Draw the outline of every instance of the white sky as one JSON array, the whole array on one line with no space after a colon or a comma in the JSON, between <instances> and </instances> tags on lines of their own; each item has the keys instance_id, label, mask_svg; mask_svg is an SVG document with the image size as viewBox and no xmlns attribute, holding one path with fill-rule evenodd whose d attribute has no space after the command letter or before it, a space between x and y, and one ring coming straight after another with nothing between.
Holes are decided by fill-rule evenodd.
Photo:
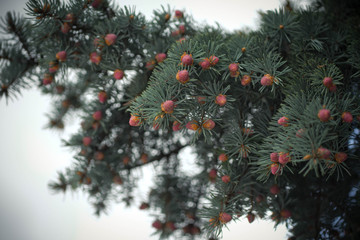
<instances>
[{"instance_id":1,"label":"white sky","mask_svg":"<svg viewBox=\"0 0 360 240\"><path fill-rule=\"evenodd\" d=\"M92 214L93 210L87 201L87 196L81 193L51 195L47 187L48 181L56 178L56 172L70 165L73 154L61 144L60 138L67 139L70 134L78 129L79 125L77 120L61 134L43 129L47 122L45 115L51 108L49 98L40 94L39 90L34 89L23 92L22 96L7 105L3 98L0 102L0 188L1 193L0 202L0 239L9 240L84 240L104 239L109 240L133 240L158 239L150 236L153 231L151 225L153 218L149 217L149 212L138 210L138 205L131 208L125 208L123 204L112 205L108 214L98 218ZM275 9L280 5L279 0L253 0L249 1L235 0L180 0L167 1L153 0L123 0L118 2L124 5L136 6L137 11L143 12L148 19L152 14L152 10L168 4L175 9L185 10L185 14L190 14L200 23L205 21L210 24L217 22L228 30L240 29L246 26L252 28L256 27L257 10L264 10ZM255 220L252 224L248 223L246 218L242 217L240 222L229 224L230 231L224 230L223 240L239 240L286 239L286 230L284 226L280 226L274 231L272 222ZM21 11L25 6L25 0L0 0L0 16L4 16L7 11L12 10ZM150 182L152 172L150 167L145 173L145 182ZM143 192L136 196L145 197L147 193L142 187Z\"/></svg>"}]
</instances>

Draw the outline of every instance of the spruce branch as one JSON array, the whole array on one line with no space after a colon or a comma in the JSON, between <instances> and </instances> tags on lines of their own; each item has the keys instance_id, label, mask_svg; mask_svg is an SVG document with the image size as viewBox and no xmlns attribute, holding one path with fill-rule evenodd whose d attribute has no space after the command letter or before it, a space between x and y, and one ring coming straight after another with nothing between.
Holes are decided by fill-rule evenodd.
<instances>
[{"instance_id":1,"label":"spruce branch","mask_svg":"<svg viewBox=\"0 0 360 240\"><path fill-rule=\"evenodd\" d=\"M128 205L135 203L134 192L138 178L135 170L154 162L158 170L146 206L158 211L153 226L159 238L184 238L219 237L230 221L238 221L244 214L250 223L256 218L271 218L276 226L284 222L294 236L302 238L336 238L335 230L343 233L345 238L358 235L356 214L359 210L355 203L358 197L359 173L359 133L357 128L360 118L358 74L360 70L358 56L359 31L349 23L355 18L352 10L344 10L344 21L326 11L333 8L337 1L325 0L315 1L324 8L311 7L301 9L287 1L284 8L261 13L260 30L230 33L219 27L200 26L185 12L175 11L168 6L155 11L150 21L131 7L118 7L107 0L81 1L72 0L65 4L57 0L30 0L27 5L28 20L9 12L1 27L13 39L2 39L0 47L0 96L11 97L26 87L35 86L52 98L54 107L49 116L49 127L61 129L74 117L82 120L81 129L63 144L75 150L74 164L48 186L54 191L63 192L69 188L87 192L97 215L106 211L111 201L120 201ZM186 147L195 151L194 164L201 170L197 174L181 170L182 161L180 155Z\"/></svg>"}]
</instances>

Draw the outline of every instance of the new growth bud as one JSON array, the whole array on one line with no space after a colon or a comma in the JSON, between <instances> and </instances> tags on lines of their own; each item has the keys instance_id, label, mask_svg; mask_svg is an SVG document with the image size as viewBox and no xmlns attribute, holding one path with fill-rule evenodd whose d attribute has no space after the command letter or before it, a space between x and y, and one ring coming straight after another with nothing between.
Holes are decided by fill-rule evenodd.
<instances>
[{"instance_id":1,"label":"new growth bud","mask_svg":"<svg viewBox=\"0 0 360 240\"><path fill-rule=\"evenodd\" d=\"M215 122L213 120L209 119L205 121L202 126L203 126L204 129L210 130L214 128L215 126Z\"/></svg>"},{"instance_id":2,"label":"new growth bud","mask_svg":"<svg viewBox=\"0 0 360 240\"><path fill-rule=\"evenodd\" d=\"M61 51L56 54L56 59L60 61L61 62L65 62L66 60L67 55L66 51Z\"/></svg>"},{"instance_id":3,"label":"new growth bud","mask_svg":"<svg viewBox=\"0 0 360 240\"><path fill-rule=\"evenodd\" d=\"M222 162L226 162L228 160L228 156L224 153L223 153L219 155L218 159Z\"/></svg>"},{"instance_id":4,"label":"new growth bud","mask_svg":"<svg viewBox=\"0 0 360 240\"><path fill-rule=\"evenodd\" d=\"M163 62L166 58L168 56L164 53L158 53L155 57L156 61L159 63Z\"/></svg>"},{"instance_id":5,"label":"new growth bud","mask_svg":"<svg viewBox=\"0 0 360 240\"><path fill-rule=\"evenodd\" d=\"M318 115L317 115L321 122L327 122L329 121L331 117L330 112L330 110L326 109L320 109L318 113Z\"/></svg>"},{"instance_id":6,"label":"new growth bud","mask_svg":"<svg viewBox=\"0 0 360 240\"><path fill-rule=\"evenodd\" d=\"M102 118L102 112L100 111L95 111L97 112L93 113L93 119L96 121L100 121Z\"/></svg>"},{"instance_id":7,"label":"new growth bud","mask_svg":"<svg viewBox=\"0 0 360 240\"><path fill-rule=\"evenodd\" d=\"M182 70L178 72L176 76L176 78L180 83L184 84L188 82L189 80L189 74L187 70Z\"/></svg>"},{"instance_id":8,"label":"new growth bud","mask_svg":"<svg viewBox=\"0 0 360 240\"><path fill-rule=\"evenodd\" d=\"M115 34L109 33L111 34L107 34L104 39L105 39L105 43L109 46L114 44L116 42L117 36Z\"/></svg>"},{"instance_id":9,"label":"new growth bud","mask_svg":"<svg viewBox=\"0 0 360 240\"><path fill-rule=\"evenodd\" d=\"M220 94L216 97L215 102L216 104L220 106L224 106L226 104L227 100L225 95L221 94Z\"/></svg>"},{"instance_id":10,"label":"new growth bud","mask_svg":"<svg viewBox=\"0 0 360 240\"><path fill-rule=\"evenodd\" d=\"M269 74L265 74L261 79L261 85L266 86L271 86L273 83L273 77Z\"/></svg>"},{"instance_id":11,"label":"new growth bud","mask_svg":"<svg viewBox=\"0 0 360 240\"><path fill-rule=\"evenodd\" d=\"M174 101L170 100L168 100L162 103L161 104L161 110L167 114L169 114L173 113L174 108L175 106Z\"/></svg>"},{"instance_id":12,"label":"new growth bud","mask_svg":"<svg viewBox=\"0 0 360 240\"><path fill-rule=\"evenodd\" d=\"M223 224L228 222L232 220L232 216L230 214L223 212L221 213L220 213L219 217L219 221Z\"/></svg>"},{"instance_id":13,"label":"new growth bud","mask_svg":"<svg viewBox=\"0 0 360 240\"><path fill-rule=\"evenodd\" d=\"M190 54L184 53L181 57L181 59L182 65L187 66L189 66L193 64L193 61L192 54Z\"/></svg>"},{"instance_id":14,"label":"new growth bud","mask_svg":"<svg viewBox=\"0 0 360 240\"><path fill-rule=\"evenodd\" d=\"M132 126L139 126L140 124L140 117L132 115L131 116L129 120L129 125Z\"/></svg>"},{"instance_id":15,"label":"new growth bud","mask_svg":"<svg viewBox=\"0 0 360 240\"><path fill-rule=\"evenodd\" d=\"M115 70L113 75L116 80L119 80L123 79L124 75L124 71L119 69L117 69Z\"/></svg>"}]
</instances>

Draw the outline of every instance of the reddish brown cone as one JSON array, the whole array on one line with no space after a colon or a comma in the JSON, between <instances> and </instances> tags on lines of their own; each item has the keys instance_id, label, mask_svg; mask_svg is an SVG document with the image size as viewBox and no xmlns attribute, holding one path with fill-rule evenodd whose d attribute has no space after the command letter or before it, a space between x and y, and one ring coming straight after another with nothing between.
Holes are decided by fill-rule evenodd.
<instances>
[{"instance_id":1,"label":"reddish brown cone","mask_svg":"<svg viewBox=\"0 0 360 240\"><path fill-rule=\"evenodd\" d=\"M228 213L223 212L221 213L220 213L219 217L219 221L223 224L224 224L232 220L232 215L228 214Z\"/></svg>"},{"instance_id":2,"label":"reddish brown cone","mask_svg":"<svg viewBox=\"0 0 360 240\"><path fill-rule=\"evenodd\" d=\"M325 122L329 121L331 117L330 110L326 109L320 109L318 113L318 115L317 115L320 120L320 121Z\"/></svg>"}]
</instances>

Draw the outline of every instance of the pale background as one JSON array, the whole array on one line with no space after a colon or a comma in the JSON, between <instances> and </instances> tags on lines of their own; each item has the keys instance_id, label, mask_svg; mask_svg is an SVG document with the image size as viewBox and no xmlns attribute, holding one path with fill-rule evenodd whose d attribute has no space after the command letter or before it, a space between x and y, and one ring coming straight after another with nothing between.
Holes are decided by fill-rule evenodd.
<instances>
[{"instance_id":1,"label":"pale background","mask_svg":"<svg viewBox=\"0 0 360 240\"><path fill-rule=\"evenodd\" d=\"M153 232L151 225L153 218L149 217L149 212L137 210L139 205L128 208L121 204L111 206L108 215L104 215L98 218L92 214L93 210L87 201L87 196L80 192L52 195L47 186L49 180L55 179L57 171L62 170L71 164L73 153L66 148L62 147L61 138L67 139L70 134L78 129L79 123L76 119L61 133L43 129L47 122L45 115L51 108L50 103L50 98L42 95L37 89L27 90L17 99L6 104L5 99L0 99L0 240L93 240L97 239L116 240L135 240L158 239L150 236ZM277 8L280 4L280 0L253 0L249 1L223 0L176 0L170 1L150 0L138 0L130 1L116 1L122 5L136 6L137 11L143 12L148 19L152 16L152 10L168 4L175 9L185 10L185 14L191 14L199 23L206 22L212 24L218 23L230 31L247 27L254 29L258 24L257 10L271 10ZM229 224L229 230L224 230L223 240L267 240L287 239L285 226L281 225L274 231L273 222L256 220L251 225L243 216L239 222ZM25 0L0 0L0 16L4 16L6 11L13 10L24 13ZM141 182L141 191L136 191L136 196L141 200L145 199L148 184L151 180L153 172L150 167L143 172L145 180Z\"/></svg>"}]
</instances>

